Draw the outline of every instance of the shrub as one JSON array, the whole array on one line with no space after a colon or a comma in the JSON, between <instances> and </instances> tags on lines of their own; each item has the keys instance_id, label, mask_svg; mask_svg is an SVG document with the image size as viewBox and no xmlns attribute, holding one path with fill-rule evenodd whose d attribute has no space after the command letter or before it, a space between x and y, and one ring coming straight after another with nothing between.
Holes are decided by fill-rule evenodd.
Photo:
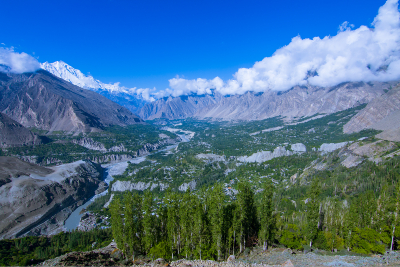
<instances>
[{"instance_id":1,"label":"shrub","mask_svg":"<svg viewBox=\"0 0 400 267\"><path fill-rule=\"evenodd\" d=\"M385 248L384 244L382 244L381 240L381 236L375 230L368 228L358 229L360 228L355 228L352 233L351 235L351 239L350 243L352 250L353 251L357 253L365 253L363 254L376 253L382 254L385 252Z\"/></svg>"},{"instance_id":2,"label":"shrub","mask_svg":"<svg viewBox=\"0 0 400 267\"><path fill-rule=\"evenodd\" d=\"M287 227L283 232L280 242L281 243L287 247L293 249L302 249L301 242L300 230L299 229L296 225L292 224L289 224Z\"/></svg>"},{"instance_id":3,"label":"shrub","mask_svg":"<svg viewBox=\"0 0 400 267\"><path fill-rule=\"evenodd\" d=\"M158 258L171 259L172 255L171 249L167 242L163 241L161 242L160 242L155 246L151 248L149 252L149 256L153 258Z\"/></svg>"}]
</instances>

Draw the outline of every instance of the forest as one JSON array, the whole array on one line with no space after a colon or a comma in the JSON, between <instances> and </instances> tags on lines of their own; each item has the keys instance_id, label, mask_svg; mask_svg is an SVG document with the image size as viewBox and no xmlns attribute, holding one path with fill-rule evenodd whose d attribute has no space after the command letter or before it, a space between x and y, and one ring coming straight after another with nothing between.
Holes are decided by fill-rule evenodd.
<instances>
[{"instance_id":1,"label":"forest","mask_svg":"<svg viewBox=\"0 0 400 267\"><path fill-rule=\"evenodd\" d=\"M399 220L400 190L398 182L400 178L400 158L396 157L382 164L365 164L356 170L352 169L338 173L327 171L315 173L308 186L297 186L299 191L293 190L285 193L277 189L269 179L264 182L261 190L255 191L253 185L244 178L236 185L237 193L233 196L228 196L223 185L219 183L198 190L181 193L168 190L162 199L150 191L142 193L127 192L114 200L110 206L112 230L114 238L127 257L144 254L154 258L162 257L169 260L182 258L221 260L232 254L242 253L247 247L262 246L265 250L270 246L283 246L297 250L317 249L334 252L341 251L366 254L375 253L382 254L389 249L397 249L400 238ZM344 178L352 181L354 187L346 183L348 188L337 189L336 193L332 191L331 181L343 181ZM292 199L302 199L303 204L293 205ZM336 185L345 187L343 182Z\"/></svg>"},{"instance_id":2,"label":"forest","mask_svg":"<svg viewBox=\"0 0 400 267\"><path fill-rule=\"evenodd\" d=\"M88 232L79 231L67 232L66 233L62 232L56 235L48 237L46 236L31 236L9 240L0 240L0 266L18 266L35 265L47 259L52 258L74 251L86 251L107 246L113 239L111 229L96 229Z\"/></svg>"},{"instance_id":3,"label":"forest","mask_svg":"<svg viewBox=\"0 0 400 267\"><path fill-rule=\"evenodd\" d=\"M355 255L383 254L387 250L400 248L400 221L399 217L400 199L400 156L389 155L400 149L400 143L378 140L374 136L378 131L370 130L352 134L342 134L342 126L360 109L356 107L317 119L299 118L298 123L286 124L278 117L260 121L238 122L199 121L195 119L163 121L161 125L196 132L190 142L182 142L172 151L156 152L146 156L145 160L136 164L129 162L125 172L115 175L108 194L99 198L87 207L86 211L110 217L111 229L97 229L87 232L68 232L49 237L27 237L0 241L0 265L29 265L73 251L84 251L106 246L114 239L127 258L145 257L172 260L183 259L201 259L224 260L230 255L243 255L257 245L265 249L273 247L283 247L298 251L321 251L325 253ZM72 136L54 133L50 138L51 142L43 145L4 149L3 155L16 154L41 158L43 162L53 157L66 162L97 156L103 153L71 143L85 135ZM161 120L135 128L113 127L99 133L92 133L87 136L108 148L116 144L123 144L126 148L135 149L147 142L158 142L161 133L175 139L176 135L157 127ZM289 156L278 157L264 162L240 162L237 157L273 149L280 145L293 153ZM153 190L117 192L112 190L113 183L119 181L134 183L163 183L168 189L164 191L157 187ZM327 153L317 150L322 143L348 142L343 148ZM372 155L356 155L350 146L372 149ZM346 166L342 163L350 155L359 157L359 162L353 166ZM291 144L303 143L308 151L297 153L291 150ZM195 188L183 189L182 184L195 182ZM103 207L113 194L113 200L108 208ZM203 159L199 154L210 156ZM274 127L274 131L263 131Z\"/></svg>"}]
</instances>

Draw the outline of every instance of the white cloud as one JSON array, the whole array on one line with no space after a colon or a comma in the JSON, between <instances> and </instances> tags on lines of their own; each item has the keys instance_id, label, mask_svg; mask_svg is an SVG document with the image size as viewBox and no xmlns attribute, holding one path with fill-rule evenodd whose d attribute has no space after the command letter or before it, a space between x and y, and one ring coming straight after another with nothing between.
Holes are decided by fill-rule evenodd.
<instances>
[{"instance_id":1,"label":"white cloud","mask_svg":"<svg viewBox=\"0 0 400 267\"><path fill-rule=\"evenodd\" d=\"M342 82L355 81L384 81L400 79L400 17L397 0L388 0L380 9L372 24L372 28L365 26L354 29L354 25L346 22L339 26L339 31L336 36L328 36L323 38L303 39L299 36L293 38L291 42L286 46L277 50L272 56L255 63L252 68L240 68L234 75L234 79L224 82L218 77L212 80L202 79L188 80L180 78L174 78L169 80L173 96L192 93L202 94L211 93L210 89L215 89L223 94L242 94L249 90L258 92L270 90L278 91L287 90L296 85L303 85L307 83L319 86L333 86ZM317 75L308 75L312 73Z\"/></svg>"},{"instance_id":2,"label":"white cloud","mask_svg":"<svg viewBox=\"0 0 400 267\"><path fill-rule=\"evenodd\" d=\"M25 53L21 53L15 52L13 48L4 48L0 47L0 71L5 71L15 73L31 72L35 71L40 68L40 63L33 57Z\"/></svg>"},{"instance_id":3,"label":"white cloud","mask_svg":"<svg viewBox=\"0 0 400 267\"><path fill-rule=\"evenodd\" d=\"M212 80L210 80L199 78L195 80L187 80L179 77L168 80L170 85L173 90L172 95L175 96L184 95L189 94L193 92L197 93L198 95L207 94L211 94L211 89L215 89L220 90L223 85L223 81L218 76Z\"/></svg>"},{"instance_id":4,"label":"white cloud","mask_svg":"<svg viewBox=\"0 0 400 267\"><path fill-rule=\"evenodd\" d=\"M138 89L134 88L137 95L143 96L142 97L143 99L147 101L151 102L155 101L155 98L152 96L154 91L156 90L155 88L151 89L147 88L140 88Z\"/></svg>"}]
</instances>

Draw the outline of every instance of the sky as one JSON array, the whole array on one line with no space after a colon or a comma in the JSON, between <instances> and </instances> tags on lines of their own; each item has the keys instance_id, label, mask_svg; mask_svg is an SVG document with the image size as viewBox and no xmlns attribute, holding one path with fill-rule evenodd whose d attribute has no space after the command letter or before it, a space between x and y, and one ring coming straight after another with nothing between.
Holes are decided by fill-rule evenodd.
<instances>
[{"instance_id":1,"label":"sky","mask_svg":"<svg viewBox=\"0 0 400 267\"><path fill-rule=\"evenodd\" d=\"M328 86L352 78L365 80L369 72L357 65L363 64L378 69L383 64L396 66L384 60L398 56L398 47L393 54L393 48L400 41L397 0L389 0L379 20L378 9L385 4L385 0L358 0L316 1L312 0L260 1L247 0L243 1L116 1L106 0L88 1L82 0L36 1L4 0L0 12L0 19L3 25L0 31L0 46L18 53L17 57L28 58L30 54L40 62L61 60L105 83L119 82L126 87L170 89L169 94L178 95L192 92L203 93L213 87L225 94L242 93L247 90L261 91L269 90L286 90L292 86L303 82L305 73L313 73L318 75L308 79L317 85ZM384 78L379 72L374 79L396 79L389 69ZM352 46L348 49L349 39L357 39ZM369 51L357 52L366 47L370 47ZM377 49L382 51L374 55L370 54ZM343 67L347 74L339 73ZM354 60L346 59L355 54ZM346 62L339 62L343 57ZM389 47L381 47L388 43Z\"/></svg>"}]
</instances>

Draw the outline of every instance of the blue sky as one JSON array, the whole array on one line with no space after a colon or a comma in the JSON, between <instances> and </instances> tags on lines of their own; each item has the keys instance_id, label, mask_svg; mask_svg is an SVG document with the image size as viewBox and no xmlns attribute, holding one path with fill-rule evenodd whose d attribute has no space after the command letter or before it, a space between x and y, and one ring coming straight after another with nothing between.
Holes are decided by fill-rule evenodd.
<instances>
[{"instance_id":1,"label":"blue sky","mask_svg":"<svg viewBox=\"0 0 400 267\"><path fill-rule=\"evenodd\" d=\"M290 43L292 38L300 34L302 39L337 35L339 25L346 21L358 27L362 25L370 26L378 12L379 7L385 4L385 0L356 0L316 1L312 0L292 1L186 1L114 1L108 0L82 1L34 1L4 0L2 4L0 15L2 22L0 41L7 47L13 46L16 52L25 52L39 58L39 62L62 60L86 74L88 73L105 83L118 82L127 87L136 87L164 89L169 86L168 80L178 75L187 79L203 78L212 79L217 76L224 80L231 79L233 74L241 67L250 68L254 63L272 55L276 50Z\"/></svg>"}]
</instances>

